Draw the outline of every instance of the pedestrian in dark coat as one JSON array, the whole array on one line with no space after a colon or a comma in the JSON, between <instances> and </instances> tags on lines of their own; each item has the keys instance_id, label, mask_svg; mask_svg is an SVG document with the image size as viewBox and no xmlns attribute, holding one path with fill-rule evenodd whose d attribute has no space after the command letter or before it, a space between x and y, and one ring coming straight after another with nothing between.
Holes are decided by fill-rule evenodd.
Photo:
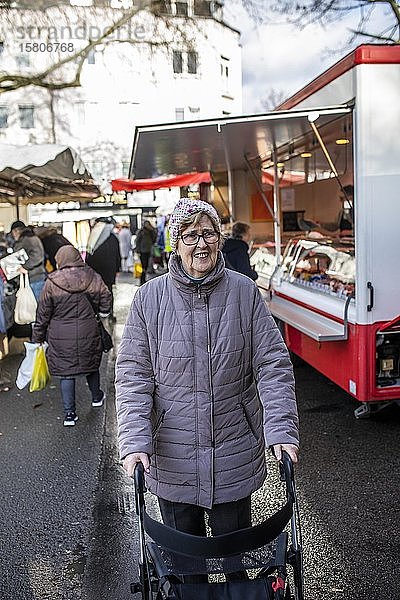
<instances>
[{"instance_id":1,"label":"pedestrian in dark coat","mask_svg":"<svg viewBox=\"0 0 400 600\"><path fill-rule=\"evenodd\" d=\"M92 398L92 406L102 406L105 394L100 387L99 367L102 355L101 341L98 324L95 317L95 310L102 318L108 315L111 303L111 295L101 277L83 261L77 249L70 245L65 245L56 252L56 260L58 269L48 276L38 305L37 318L33 331L32 341L39 343L48 342L47 357L50 374L60 377L61 391L65 415L64 426L74 425L77 419L75 408L75 377L85 374Z\"/></svg>"},{"instance_id":2,"label":"pedestrian in dark coat","mask_svg":"<svg viewBox=\"0 0 400 600\"><path fill-rule=\"evenodd\" d=\"M120 271L121 265L120 245L117 237L113 232L115 224L115 219L106 217L100 217L96 222L91 232L89 237L86 258L86 263L99 273L107 287L111 293L111 318L115 320L113 313L113 285L115 284L117 271Z\"/></svg>"},{"instance_id":3,"label":"pedestrian in dark coat","mask_svg":"<svg viewBox=\"0 0 400 600\"><path fill-rule=\"evenodd\" d=\"M153 246L157 238L157 231L148 220L145 220L141 229L137 233L135 245L135 251L139 254L142 267L142 271L140 279L141 286L146 280L146 272L149 266L149 262Z\"/></svg>"},{"instance_id":4,"label":"pedestrian in dark coat","mask_svg":"<svg viewBox=\"0 0 400 600\"><path fill-rule=\"evenodd\" d=\"M258 278L258 273L250 266L249 249L249 244L251 237L251 230L249 224L241 222L237 222L233 224L231 237L226 240L222 248L222 252L224 256L226 267L233 270L248 276L254 281Z\"/></svg>"},{"instance_id":5,"label":"pedestrian in dark coat","mask_svg":"<svg viewBox=\"0 0 400 600\"><path fill-rule=\"evenodd\" d=\"M15 252L19 250L24 249L28 255L28 259L20 268L21 273L28 273L29 277L29 282L36 299L38 301L45 282L46 274L44 263L45 254L42 242L35 234L31 226L27 226L21 221L16 221L11 226L11 234L15 241L13 248Z\"/></svg>"},{"instance_id":6,"label":"pedestrian in dark coat","mask_svg":"<svg viewBox=\"0 0 400 600\"><path fill-rule=\"evenodd\" d=\"M263 484L266 474L265 447L273 447L278 460L285 449L296 462L299 442L294 380L288 351L277 327L254 282L241 274L226 269L220 250L221 224L215 209L205 201L183 198L176 206L169 225L173 251L169 263L169 272L144 284L135 295L119 347L116 365L116 397L119 432L120 454L128 474L132 476L136 463L141 462L146 472L147 488L158 496L163 521L171 527L196 535L205 535L204 512L208 513L212 535L218 535L251 525L250 495Z\"/></svg>"},{"instance_id":7,"label":"pedestrian in dark coat","mask_svg":"<svg viewBox=\"0 0 400 600\"><path fill-rule=\"evenodd\" d=\"M57 231L56 227L46 227L40 229L37 233L37 235L42 242L44 248L45 254L45 258L49 261L51 268L48 269L49 272L56 269L55 255L59 248L65 245L72 245L70 241Z\"/></svg>"}]
</instances>

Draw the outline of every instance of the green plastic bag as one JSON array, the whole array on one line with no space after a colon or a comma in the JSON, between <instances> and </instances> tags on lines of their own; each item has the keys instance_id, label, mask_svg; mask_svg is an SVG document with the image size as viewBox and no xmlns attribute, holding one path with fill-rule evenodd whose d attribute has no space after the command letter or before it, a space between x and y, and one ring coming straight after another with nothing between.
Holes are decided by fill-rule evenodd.
<instances>
[{"instance_id":1,"label":"green plastic bag","mask_svg":"<svg viewBox=\"0 0 400 600\"><path fill-rule=\"evenodd\" d=\"M30 392L37 391L44 389L50 379L50 375L44 348L42 344L36 349L31 380L29 388Z\"/></svg>"}]
</instances>

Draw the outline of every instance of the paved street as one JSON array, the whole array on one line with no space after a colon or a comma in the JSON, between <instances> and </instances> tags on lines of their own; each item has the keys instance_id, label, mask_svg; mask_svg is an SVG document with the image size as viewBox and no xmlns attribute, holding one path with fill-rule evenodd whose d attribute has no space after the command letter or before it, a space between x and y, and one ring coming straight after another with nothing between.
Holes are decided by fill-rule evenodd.
<instances>
[{"instance_id":1,"label":"paved street","mask_svg":"<svg viewBox=\"0 0 400 600\"><path fill-rule=\"evenodd\" d=\"M58 382L54 380L45 391L31 394L27 390L19 391L14 387L0 395L0 456L2 468L0 472L0 600L125 600L130 598L129 584L136 578L137 539L132 497L132 486L119 465L116 449L113 385L113 356L103 358L102 375L108 396L106 410L90 408L88 391L81 380L78 404L80 422L71 430L62 427ZM400 430L400 409L396 406L366 421L356 421L352 415L356 402L309 367L304 365L296 369L302 440L302 453L296 476L301 509L305 556L306 597L310 600L397 600L400 596L400 572L398 568L400 508L398 504L400 456L397 450ZM273 459L266 486L254 498L254 522L260 521L279 502ZM116 341L121 333L124 319L135 289L130 278L120 278L116 300L118 321L114 329ZM12 378L22 356L1 361L2 379ZM150 501L150 508L154 513L154 503Z\"/></svg>"}]
</instances>

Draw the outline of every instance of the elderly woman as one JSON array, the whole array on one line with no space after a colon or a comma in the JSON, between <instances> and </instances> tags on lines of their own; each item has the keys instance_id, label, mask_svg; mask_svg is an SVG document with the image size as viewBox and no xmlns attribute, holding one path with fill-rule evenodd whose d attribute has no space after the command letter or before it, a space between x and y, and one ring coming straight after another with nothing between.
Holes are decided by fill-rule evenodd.
<instances>
[{"instance_id":1,"label":"elderly woman","mask_svg":"<svg viewBox=\"0 0 400 600\"><path fill-rule=\"evenodd\" d=\"M138 289L133 301L120 344L116 366L116 394L121 458L128 475L132 475L136 463L143 462L148 489L158 497L164 524L195 535L205 535L204 511L208 512L212 535L218 535L251 525L250 495L263 484L266 475L265 446L272 447L278 460L285 449L296 462L298 446L297 415L292 367L285 344L254 282L244 275L226 269L219 249L221 241L220 220L214 208L206 202L182 198L176 206L169 223L171 244L174 250L169 261L169 272L148 282Z\"/></svg>"},{"instance_id":2,"label":"elderly woman","mask_svg":"<svg viewBox=\"0 0 400 600\"><path fill-rule=\"evenodd\" d=\"M58 269L48 276L39 302L36 321L31 341L41 343L47 339L48 344L47 357L50 374L60 378L61 392L65 416L63 426L74 426L78 419L75 408L75 378L80 375L85 375L92 397L92 406L101 407L106 396L100 387L99 367L102 355L102 349L98 323L95 317L95 312L107 317L111 306L111 294L100 275L83 262L78 250L71 245L62 246L56 253L55 258Z\"/></svg>"}]
</instances>

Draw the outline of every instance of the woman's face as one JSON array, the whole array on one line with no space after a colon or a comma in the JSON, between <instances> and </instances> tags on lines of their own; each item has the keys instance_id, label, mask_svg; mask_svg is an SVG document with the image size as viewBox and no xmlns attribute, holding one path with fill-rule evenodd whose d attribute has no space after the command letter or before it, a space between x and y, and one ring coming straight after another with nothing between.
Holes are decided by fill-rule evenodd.
<instances>
[{"instance_id":1,"label":"woman's face","mask_svg":"<svg viewBox=\"0 0 400 600\"><path fill-rule=\"evenodd\" d=\"M177 244L177 253L181 258L183 267L186 273L195 278L199 278L203 277L214 268L217 261L219 242L219 236L214 243L206 242L201 236L194 245L186 245L181 238L188 234L204 234L207 232L215 232L213 224L210 218L206 215L202 215L197 224L191 224L183 230Z\"/></svg>"}]
</instances>

